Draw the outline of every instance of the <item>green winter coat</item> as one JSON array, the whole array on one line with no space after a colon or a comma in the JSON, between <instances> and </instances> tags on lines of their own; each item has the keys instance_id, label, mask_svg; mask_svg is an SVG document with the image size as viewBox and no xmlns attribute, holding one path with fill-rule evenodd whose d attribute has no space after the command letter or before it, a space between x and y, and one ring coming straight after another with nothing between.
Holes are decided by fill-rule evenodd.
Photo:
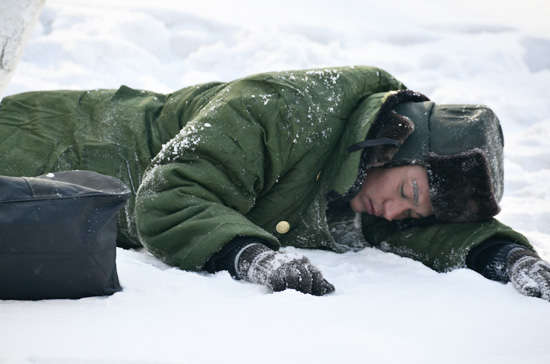
<instances>
[{"instance_id":1,"label":"green winter coat","mask_svg":"<svg viewBox=\"0 0 550 364\"><path fill-rule=\"evenodd\" d=\"M415 101L413 96L403 93L405 86L383 70L370 67L347 67L259 74L227 83L212 83L189 87L168 95L136 90L124 86L115 90L32 92L4 98L0 106L0 175L35 175L69 169L88 169L120 178L133 190L133 196L121 214L119 240L121 246L144 246L167 263L188 270L201 270L212 255L233 239L240 236L255 237L276 250L281 245L342 251L346 249L331 236L326 216L327 202L326 195L331 190L343 195L356 183L361 153L348 153L347 147L365 139L388 100ZM394 224L365 215L363 230L368 241L384 249L417 259L440 272L465 266L465 258L470 249L490 237L497 235L528 245L523 236L493 219L487 222L462 224L440 223L403 229ZM280 221L288 222L290 229L276 231Z\"/></svg>"}]
</instances>

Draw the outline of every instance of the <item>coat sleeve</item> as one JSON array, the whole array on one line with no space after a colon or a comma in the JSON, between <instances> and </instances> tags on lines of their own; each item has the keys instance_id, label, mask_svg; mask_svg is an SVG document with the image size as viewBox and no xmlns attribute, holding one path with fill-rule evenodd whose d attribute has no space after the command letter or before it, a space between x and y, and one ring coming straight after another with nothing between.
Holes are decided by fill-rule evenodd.
<instances>
[{"instance_id":1,"label":"coat sleeve","mask_svg":"<svg viewBox=\"0 0 550 364\"><path fill-rule=\"evenodd\" d=\"M135 215L138 234L141 243L154 254L169 264L188 270L201 270L211 256L237 237L247 237L257 239L274 249L279 249L279 240L259 220L260 214L265 222L270 206L289 210L288 214L306 204L311 188L312 173L330 148L330 140L338 140L337 128L328 129L323 123L343 123L360 99L373 93L405 86L384 71L373 68L359 67L331 71L291 72L254 76L219 86L216 94L186 121L179 134L164 145L145 173L136 197ZM300 138L319 136L324 138L325 144L310 142L300 142ZM269 191L282 189L281 184L289 194L276 196Z\"/></svg>"},{"instance_id":2,"label":"coat sleeve","mask_svg":"<svg viewBox=\"0 0 550 364\"><path fill-rule=\"evenodd\" d=\"M257 120L266 117L254 104L243 99L221 96L213 99L185 125L175 137L165 144L146 172L137 194L135 212L138 235L141 243L155 255L167 263L188 270L200 270L209 258L227 243L240 235L259 239L272 248L278 249L279 245L277 238L248 219L246 215L254 206L266 183L266 169L271 163L270 158L285 159L285 146L280 143L284 138L269 133L277 130L268 130Z\"/></svg>"},{"instance_id":3,"label":"coat sleeve","mask_svg":"<svg viewBox=\"0 0 550 364\"><path fill-rule=\"evenodd\" d=\"M460 223L442 223L428 218L424 221L390 222L383 219L364 214L362 228L367 241L380 249L420 261L429 267L439 272L446 272L456 269L466 267L466 258L472 249L491 238L499 238L520 244L533 249L526 237L500 222L494 218L484 222Z\"/></svg>"}]
</instances>

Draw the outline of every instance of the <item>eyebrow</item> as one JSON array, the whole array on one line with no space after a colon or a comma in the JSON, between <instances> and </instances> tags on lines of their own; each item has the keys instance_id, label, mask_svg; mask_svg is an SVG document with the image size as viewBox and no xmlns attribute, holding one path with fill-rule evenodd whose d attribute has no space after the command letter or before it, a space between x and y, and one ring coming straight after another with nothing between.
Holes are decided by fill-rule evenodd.
<instances>
[{"instance_id":1,"label":"eyebrow","mask_svg":"<svg viewBox=\"0 0 550 364\"><path fill-rule=\"evenodd\" d=\"M419 193L417 181L414 179L412 180L413 192L413 199L415 206L418 206L419 204Z\"/></svg>"},{"instance_id":2,"label":"eyebrow","mask_svg":"<svg viewBox=\"0 0 550 364\"><path fill-rule=\"evenodd\" d=\"M416 179L414 179L410 182L412 183L413 191L413 201L415 206L419 206L419 192L418 185ZM421 214L417 211L415 211L416 215L420 218L423 218L427 216L425 216ZM412 211L413 210L409 209L409 217L411 217ZM402 184L402 188L403 190L403 186Z\"/></svg>"},{"instance_id":3,"label":"eyebrow","mask_svg":"<svg viewBox=\"0 0 550 364\"><path fill-rule=\"evenodd\" d=\"M419 204L419 193L417 181L414 179L412 180L413 190L413 199L415 206L418 206ZM414 212L421 218L424 218L427 217L421 214L417 211Z\"/></svg>"}]
</instances>

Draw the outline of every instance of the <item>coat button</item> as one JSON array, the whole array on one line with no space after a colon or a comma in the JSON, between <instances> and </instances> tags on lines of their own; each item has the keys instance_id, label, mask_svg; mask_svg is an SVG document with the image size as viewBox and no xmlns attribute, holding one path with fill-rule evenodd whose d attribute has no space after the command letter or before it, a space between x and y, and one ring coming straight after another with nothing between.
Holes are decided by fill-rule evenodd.
<instances>
[{"instance_id":1,"label":"coat button","mask_svg":"<svg viewBox=\"0 0 550 364\"><path fill-rule=\"evenodd\" d=\"M276 226L276 231L281 234L285 234L289 231L290 227L290 224L286 221L283 220L283 221L278 222Z\"/></svg>"}]
</instances>

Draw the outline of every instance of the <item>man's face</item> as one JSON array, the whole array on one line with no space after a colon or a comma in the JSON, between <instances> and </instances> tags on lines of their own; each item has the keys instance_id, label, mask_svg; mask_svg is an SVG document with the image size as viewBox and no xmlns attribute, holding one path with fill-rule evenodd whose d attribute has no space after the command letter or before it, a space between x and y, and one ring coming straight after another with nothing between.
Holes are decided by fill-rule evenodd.
<instances>
[{"instance_id":1,"label":"man's face","mask_svg":"<svg viewBox=\"0 0 550 364\"><path fill-rule=\"evenodd\" d=\"M360 192L351 200L350 205L355 212L363 212L390 220L395 220L407 218L419 218L428 216L432 214L432 208L429 195L429 188L427 174L425 168L421 166L408 165L399 167L387 168L373 168L368 170Z\"/></svg>"}]
</instances>

